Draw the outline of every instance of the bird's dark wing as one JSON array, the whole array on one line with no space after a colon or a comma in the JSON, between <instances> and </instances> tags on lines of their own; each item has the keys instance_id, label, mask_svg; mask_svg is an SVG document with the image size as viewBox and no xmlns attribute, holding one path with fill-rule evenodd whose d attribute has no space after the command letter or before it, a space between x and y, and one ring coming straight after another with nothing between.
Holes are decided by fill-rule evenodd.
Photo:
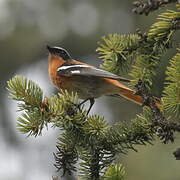
<instances>
[{"instance_id":1,"label":"bird's dark wing","mask_svg":"<svg viewBox=\"0 0 180 180\"><path fill-rule=\"evenodd\" d=\"M59 75L68 76L90 76L106 78L114 79L126 82L130 82L131 81L127 79L116 75L107 71L101 69L95 68L95 67L82 64L78 64L72 65L73 64L69 65L64 65L60 67L59 67L57 71Z\"/></svg>"}]
</instances>

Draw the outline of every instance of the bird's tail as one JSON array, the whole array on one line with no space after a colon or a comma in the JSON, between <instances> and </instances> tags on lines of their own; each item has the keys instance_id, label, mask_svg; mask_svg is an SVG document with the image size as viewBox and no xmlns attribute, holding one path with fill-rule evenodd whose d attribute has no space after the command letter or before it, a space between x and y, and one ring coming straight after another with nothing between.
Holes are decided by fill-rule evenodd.
<instances>
[{"instance_id":1,"label":"bird's tail","mask_svg":"<svg viewBox=\"0 0 180 180\"><path fill-rule=\"evenodd\" d=\"M131 101L137 104L142 105L143 103L143 98L139 95L136 94L136 92L120 82L116 81L115 84L116 82L116 87L118 87L118 91L115 91L118 93L114 96L120 96L126 98L126 99ZM161 109L161 104L160 99L159 99L155 97L154 96L155 103L158 108Z\"/></svg>"},{"instance_id":2,"label":"bird's tail","mask_svg":"<svg viewBox=\"0 0 180 180\"><path fill-rule=\"evenodd\" d=\"M120 88L120 90L118 94L118 96L120 96L126 98L126 99L131 101L137 104L142 105L143 103L143 98L141 96L137 95L136 94L134 90L127 88L128 89L122 88Z\"/></svg>"}]
</instances>

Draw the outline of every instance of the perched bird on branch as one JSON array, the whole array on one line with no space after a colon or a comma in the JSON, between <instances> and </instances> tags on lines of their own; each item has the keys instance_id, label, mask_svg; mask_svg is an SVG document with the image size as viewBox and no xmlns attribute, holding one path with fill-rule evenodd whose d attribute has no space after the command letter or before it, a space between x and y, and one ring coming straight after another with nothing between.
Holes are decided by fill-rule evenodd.
<instances>
[{"instance_id":1,"label":"perched bird on branch","mask_svg":"<svg viewBox=\"0 0 180 180\"><path fill-rule=\"evenodd\" d=\"M88 114L95 101L94 99L104 95L111 96L121 96L129 100L141 105L143 104L143 100L141 96L135 94L135 91L131 89L122 83L120 82L129 82L130 80L116 75L104 70L97 68L93 66L73 59L68 52L64 49L60 47L53 47L47 46L49 53L49 65L48 69L49 71L49 75L54 85L59 89L65 89L69 92L76 92L81 99L84 99L80 105L89 100L90 102L90 106L88 112Z\"/></svg>"}]
</instances>

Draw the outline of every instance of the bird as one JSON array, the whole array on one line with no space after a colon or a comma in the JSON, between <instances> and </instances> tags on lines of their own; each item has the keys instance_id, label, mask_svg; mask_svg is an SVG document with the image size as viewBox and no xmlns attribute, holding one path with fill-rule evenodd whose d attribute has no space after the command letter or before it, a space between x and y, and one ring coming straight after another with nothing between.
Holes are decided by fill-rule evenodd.
<instances>
[{"instance_id":1,"label":"bird","mask_svg":"<svg viewBox=\"0 0 180 180\"><path fill-rule=\"evenodd\" d=\"M77 92L78 96L82 101L79 106L83 104L89 100L90 104L87 114L89 113L91 109L95 102L95 99L104 96L120 96L125 98L142 106L143 102L143 98L139 95L135 94L137 93L122 82L130 82L130 80L119 76L107 71L74 59L71 56L68 51L61 47L46 45L49 52L48 59L48 70L50 78L53 84L59 89L66 90L69 92Z\"/></svg>"}]
</instances>

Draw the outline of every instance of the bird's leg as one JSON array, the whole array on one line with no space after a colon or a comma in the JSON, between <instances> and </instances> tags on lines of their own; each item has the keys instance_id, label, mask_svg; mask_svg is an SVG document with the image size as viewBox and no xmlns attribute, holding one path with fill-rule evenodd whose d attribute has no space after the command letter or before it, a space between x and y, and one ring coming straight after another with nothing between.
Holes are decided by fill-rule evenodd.
<instances>
[{"instance_id":1,"label":"bird's leg","mask_svg":"<svg viewBox=\"0 0 180 180\"><path fill-rule=\"evenodd\" d=\"M80 109L81 105L83 105L86 101L90 100L88 99L90 98L86 99L80 103L78 104L73 103L74 106L80 111L81 111L81 107Z\"/></svg>"},{"instance_id":2,"label":"bird's leg","mask_svg":"<svg viewBox=\"0 0 180 180\"><path fill-rule=\"evenodd\" d=\"M77 107L80 111L80 106L89 100L90 102L90 106L87 112L87 116L88 115L92 107L95 102L94 98L88 98L82 101L82 102L77 105Z\"/></svg>"},{"instance_id":3,"label":"bird's leg","mask_svg":"<svg viewBox=\"0 0 180 180\"><path fill-rule=\"evenodd\" d=\"M90 106L87 112L87 116L88 115L91 109L95 102L94 98L89 98L90 104Z\"/></svg>"},{"instance_id":4,"label":"bird's leg","mask_svg":"<svg viewBox=\"0 0 180 180\"><path fill-rule=\"evenodd\" d=\"M82 102L77 105L80 109L80 107L81 105L88 101L89 100L91 99L89 98L86 99L82 101Z\"/></svg>"},{"instance_id":5,"label":"bird's leg","mask_svg":"<svg viewBox=\"0 0 180 180\"><path fill-rule=\"evenodd\" d=\"M82 105L89 100L91 99L88 98L82 101L82 102L78 104L74 104L74 105L81 113L81 108L80 110L81 105Z\"/></svg>"}]
</instances>

